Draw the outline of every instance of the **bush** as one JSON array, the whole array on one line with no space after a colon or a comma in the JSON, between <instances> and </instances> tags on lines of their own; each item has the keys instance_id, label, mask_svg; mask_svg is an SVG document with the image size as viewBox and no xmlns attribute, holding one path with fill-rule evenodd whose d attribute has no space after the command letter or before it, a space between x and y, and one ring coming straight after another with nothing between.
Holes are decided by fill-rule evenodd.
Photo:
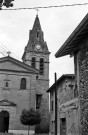
<instances>
[{"instance_id":1,"label":"bush","mask_svg":"<svg viewBox=\"0 0 88 135\"><path fill-rule=\"evenodd\" d=\"M28 125L29 126L33 126L39 124L41 120L40 114L37 110L36 112L32 107L30 110L24 110L26 109L22 110L22 112L20 118L21 123L26 126Z\"/></svg>"}]
</instances>

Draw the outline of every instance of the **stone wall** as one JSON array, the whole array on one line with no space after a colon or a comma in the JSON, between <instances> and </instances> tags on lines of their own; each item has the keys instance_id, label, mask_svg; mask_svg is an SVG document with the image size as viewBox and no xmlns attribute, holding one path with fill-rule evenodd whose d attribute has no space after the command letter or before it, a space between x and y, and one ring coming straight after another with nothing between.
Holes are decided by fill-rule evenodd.
<instances>
[{"instance_id":1,"label":"stone wall","mask_svg":"<svg viewBox=\"0 0 88 135\"><path fill-rule=\"evenodd\" d=\"M65 77L64 79L57 84L57 106L58 104L57 113L57 125L58 135L62 134L60 132L61 127L60 123L62 122L60 122L61 118L66 118L66 134L69 135L78 135L79 126L78 125L78 120L79 110L78 97L74 97L75 82L75 78L71 78L67 77L67 78ZM55 93L54 88L50 93L50 132L52 135L55 134ZM53 102L53 111L52 108L52 100ZM69 84L71 84L74 86L72 87L68 87L72 85Z\"/></svg>"},{"instance_id":2,"label":"stone wall","mask_svg":"<svg viewBox=\"0 0 88 135\"><path fill-rule=\"evenodd\" d=\"M60 122L61 124L61 119L64 118L66 118L66 134L69 135L78 135L79 134L79 130L78 132L79 128L78 117L79 119L78 114L79 116L78 104L78 100L76 99L69 101L68 104L64 104L63 106L60 106L60 108L58 116L58 133L59 135L61 131L61 127L59 126L61 126Z\"/></svg>"},{"instance_id":3,"label":"stone wall","mask_svg":"<svg viewBox=\"0 0 88 135\"><path fill-rule=\"evenodd\" d=\"M72 100L74 97L75 81L74 80L76 79L69 78L65 78L60 84L60 87L58 89L59 94L58 92L59 97L60 105L67 102L68 101Z\"/></svg>"},{"instance_id":4,"label":"stone wall","mask_svg":"<svg viewBox=\"0 0 88 135\"><path fill-rule=\"evenodd\" d=\"M88 126L87 122L88 120L88 115L87 117L88 109L88 41L86 38L85 42L80 46L82 46L80 50L77 55L78 62L78 66L77 71L79 74L80 75L76 77L78 77L77 79L79 83L78 85L79 89L78 88L79 95L80 111L80 135L85 135L83 134L87 135L88 133L88 128L87 130Z\"/></svg>"},{"instance_id":5,"label":"stone wall","mask_svg":"<svg viewBox=\"0 0 88 135\"><path fill-rule=\"evenodd\" d=\"M61 131L61 119L64 118L66 119L66 134L69 135L78 135L78 129L79 131L78 122L78 116L79 112L78 97L75 97L75 93L74 95L75 89L75 77L74 79L72 78L65 78L62 83L62 90L61 87L57 90L59 90L58 93L59 100L58 104L59 102L58 107L58 135L60 135ZM70 87L72 83L72 85L74 86Z\"/></svg>"}]
</instances>

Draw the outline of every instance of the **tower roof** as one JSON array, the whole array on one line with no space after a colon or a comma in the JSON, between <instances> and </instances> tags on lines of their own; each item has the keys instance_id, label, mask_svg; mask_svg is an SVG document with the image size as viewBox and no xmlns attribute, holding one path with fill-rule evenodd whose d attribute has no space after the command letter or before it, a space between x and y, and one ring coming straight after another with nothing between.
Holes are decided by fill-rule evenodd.
<instances>
[{"instance_id":1,"label":"tower roof","mask_svg":"<svg viewBox=\"0 0 88 135\"><path fill-rule=\"evenodd\" d=\"M32 30L33 29L34 31L34 29L41 30L41 27L38 15L36 15L36 16Z\"/></svg>"},{"instance_id":2,"label":"tower roof","mask_svg":"<svg viewBox=\"0 0 88 135\"><path fill-rule=\"evenodd\" d=\"M26 53L33 52L37 53L50 54L50 52L49 52L47 44L44 40L43 31L42 31L39 19L38 15L37 14L33 25L33 27L31 31L30 29L29 38L26 48L25 46L25 48L24 55L23 53L22 59L24 59L24 58L26 54ZM36 49L36 45L39 45L40 47L40 49Z\"/></svg>"}]
</instances>

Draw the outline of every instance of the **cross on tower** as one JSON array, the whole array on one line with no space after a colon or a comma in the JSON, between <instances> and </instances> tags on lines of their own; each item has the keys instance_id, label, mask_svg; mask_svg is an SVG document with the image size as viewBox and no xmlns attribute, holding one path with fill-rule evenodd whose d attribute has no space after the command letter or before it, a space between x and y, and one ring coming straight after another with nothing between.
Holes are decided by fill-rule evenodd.
<instances>
[{"instance_id":1,"label":"cross on tower","mask_svg":"<svg viewBox=\"0 0 88 135\"><path fill-rule=\"evenodd\" d=\"M37 8L34 9L37 11L37 16L38 14L39 9Z\"/></svg>"}]
</instances>

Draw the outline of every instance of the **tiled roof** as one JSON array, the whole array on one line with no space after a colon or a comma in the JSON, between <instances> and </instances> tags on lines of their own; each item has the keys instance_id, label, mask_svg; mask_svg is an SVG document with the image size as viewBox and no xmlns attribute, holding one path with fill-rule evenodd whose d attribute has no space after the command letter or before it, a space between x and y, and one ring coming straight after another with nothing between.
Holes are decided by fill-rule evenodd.
<instances>
[{"instance_id":1,"label":"tiled roof","mask_svg":"<svg viewBox=\"0 0 88 135\"><path fill-rule=\"evenodd\" d=\"M70 78L68 77L73 78L76 76L73 74L64 74L57 80L56 84L57 82L57 86L61 81L61 80L65 78ZM48 92L52 92L50 91L54 90L55 84L55 82L47 91Z\"/></svg>"}]
</instances>

